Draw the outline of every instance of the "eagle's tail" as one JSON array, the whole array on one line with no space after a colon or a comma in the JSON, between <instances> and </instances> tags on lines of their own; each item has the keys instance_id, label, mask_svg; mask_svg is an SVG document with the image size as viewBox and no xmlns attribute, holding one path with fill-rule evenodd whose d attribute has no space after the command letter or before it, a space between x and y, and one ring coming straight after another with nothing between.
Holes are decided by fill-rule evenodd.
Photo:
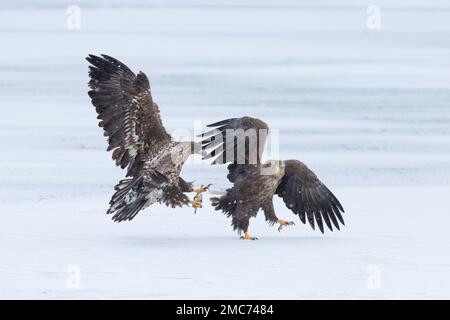
<instances>
[{"instance_id":1,"label":"eagle's tail","mask_svg":"<svg viewBox=\"0 0 450 320\"><path fill-rule=\"evenodd\" d=\"M222 211L228 217L232 216L236 208L236 201L235 199L231 199L230 195L228 193L220 197L214 197L210 198L211 204L215 209L215 210Z\"/></svg>"},{"instance_id":2,"label":"eagle's tail","mask_svg":"<svg viewBox=\"0 0 450 320\"><path fill-rule=\"evenodd\" d=\"M220 197L214 197L210 198L211 204L215 209L215 210L220 211L228 217L232 217L232 224L235 230L236 229L240 229L236 226L235 221L234 221L237 215L238 207L238 202L236 198L232 196L232 195L229 189L226 194Z\"/></svg>"},{"instance_id":3,"label":"eagle's tail","mask_svg":"<svg viewBox=\"0 0 450 320\"><path fill-rule=\"evenodd\" d=\"M165 181L166 177L158 172L153 172L152 174L151 181L144 181L143 174L133 178L122 179L115 187L116 191L112 197L110 203L110 207L106 214L114 214L112 218L114 221L119 222L127 220L132 220L140 210L157 201L159 201L162 195L162 189L158 187Z\"/></svg>"},{"instance_id":4,"label":"eagle's tail","mask_svg":"<svg viewBox=\"0 0 450 320\"><path fill-rule=\"evenodd\" d=\"M163 189L162 200L166 205L172 208L174 208L178 206L181 207L184 205L188 205L190 203L190 199L186 196L180 188L181 187L177 186L170 185L168 186L167 186Z\"/></svg>"},{"instance_id":5,"label":"eagle's tail","mask_svg":"<svg viewBox=\"0 0 450 320\"><path fill-rule=\"evenodd\" d=\"M232 189L228 189L226 194L220 197L221 198L216 197L210 198L211 203L215 210L219 210L229 218L231 217L231 224L234 230L238 231L239 234L248 230L250 217L255 216L259 208L250 209L245 207L240 204L238 199L233 195Z\"/></svg>"}]
</instances>

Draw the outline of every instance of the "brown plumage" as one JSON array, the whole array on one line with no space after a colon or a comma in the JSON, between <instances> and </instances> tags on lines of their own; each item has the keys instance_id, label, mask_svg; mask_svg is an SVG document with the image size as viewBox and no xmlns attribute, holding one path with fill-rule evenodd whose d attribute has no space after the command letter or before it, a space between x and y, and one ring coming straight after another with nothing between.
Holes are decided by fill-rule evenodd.
<instances>
[{"instance_id":1,"label":"brown plumage","mask_svg":"<svg viewBox=\"0 0 450 320\"><path fill-rule=\"evenodd\" d=\"M162 123L158 105L153 101L147 76L142 72L135 74L123 63L112 57L105 55L98 56L90 55L85 59L90 62L89 71L90 80L88 84L91 89L88 93L98 115L99 124L104 130L104 135L109 138L107 151L112 151L112 157L118 166L127 170L126 179L120 181L115 187L115 192L110 202L110 207L107 213L113 214L113 221L132 220L140 210L156 202L160 202L172 207L185 205L189 203L189 198L182 192L192 192L192 183L185 181L179 176L182 166L188 157L195 152L200 152L199 146L192 142L175 142L166 131Z\"/></svg>"},{"instance_id":2,"label":"brown plumage","mask_svg":"<svg viewBox=\"0 0 450 320\"><path fill-rule=\"evenodd\" d=\"M324 230L324 224L331 230L340 228L339 223L344 224L342 213L344 209L332 192L328 189L306 165L297 160L272 160L262 163L261 158L268 130L268 126L259 119L245 117L225 120L209 125L216 128L203 134L202 148L204 149L205 158L215 158L214 163L231 163L228 167L228 180L234 184L224 195L218 198L211 198L212 205L232 219L233 230L247 234L250 218L255 216L261 208L264 212L266 220L271 224L280 223L279 231L286 221L278 219L274 211L273 198L275 194L282 198L287 207L298 216L304 224L307 219L313 230L317 224L322 234ZM233 137L233 132L245 133L248 137L240 140ZM258 131L252 135L259 139L249 138L248 131Z\"/></svg>"}]
</instances>

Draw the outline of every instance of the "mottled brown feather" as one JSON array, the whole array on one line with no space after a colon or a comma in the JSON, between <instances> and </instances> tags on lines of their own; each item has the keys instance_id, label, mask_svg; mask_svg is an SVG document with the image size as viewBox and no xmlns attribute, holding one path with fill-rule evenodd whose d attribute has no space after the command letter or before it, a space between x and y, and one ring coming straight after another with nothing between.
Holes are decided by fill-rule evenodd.
<instances>
[{"instance_id":1,"label":"mottled brown feather","mask_svg":"<svg viewBox=\"0 0 450 320\"><path fill-rule=\"evenodd\" d=\"M171 137L166 131L162 123L158 106L153 101L151 94L149 81L146 75L140 71L136 76L126 65L114 58L106 55L97 56L89 55L86 59L90 62L89 71L90 80L88 84L91 89L88 93L98 114L99 126L103 128L105 134L108 138L108 151L113 150L112 158L120 168L128 168L127 176L135 176L139 172L146 157L155 149L171 141Z\"/></svg>"},{"instance_id":2,"label":"mottled brown feather","mask_svg":"<svg viewBox=\"0 0 450 320\"><path fill-rule=\"evenodd\" d=\"M244 117L240 118L233 118L225 120L208 125L214 129L202 134L202 148L204 152L204 159L214 158L213 164L235 163L242 164L260 164L262 155L268 132L268 127L266 123L258 119L249 117ZM251 139L245 136L245 144L240 146L236 139L227 139L227 132L246 133L250 132L250 130L254 130L256 139Z\"/></svg>"},{"instance_id":3,"label":"mottled brown feather","mask_svg":"<svg viewBox=\"0 0 450 320\"><path fill-rule=\"evenodd\" d=\"M146 75L142 71L135 75L126 65L114 58L106 55L96 56L90 55L86 58L91 64L89 68L89 95L98 115L99 124L104 130L104 134L108 139L107 151L112 151L112 157L116 164L122 168L127 168L127 179L121 180L116 186L107 213L112 214L114 221L132 220L140 210L156 202L163 203L171 207L187 205L190 199L182 192L192 192L192 184L184 181L179 176L183 163L192 152L201 148L192 142L174 142L166 131L162 123L158 105L153 101L150 91L150 84ZM176 162L172 157L172 151L178 155Z\"/></svg>"},{"instance_id":4,"label":"mottled brown feather","mask_svg":"<svg viewBox=\"0 0 450 320\"><path fill-rule=\"evenodd\" d=\"M333 225L339 230L339 223L345 224L341 213L345 211L335 196L304 163L296 160L281 161L282 175L262 173L262 169L269 164L261 164L261 158L265 141L258 146L246 144L245 163L237 163L236 157L230 159L226 157L227 153L234 151L236 156L236 140L227 141L225 133L228 129L239 130L257 129L268 130L268 125L258 119L247 117L223 120L207 126L216 128L201 135L203 137L202 146L204 153L204 159L214 158L213 164L231 162L228 168L229 172L227 178L234 186L226 190L226 194L219 198L215 197L211 199L213 207L232 218L232 225L235 230L247 232L250 218L256 215L259 209L263 209L267 221L272 224L278 220L273 207L273 197L275 193L283 198L285 204L293 212L298 215L302 223L308 222L314 230L317 224L320 231L324 233L324 225L333 230ZM248 164L248 152L257 152L258 158L257 164Z\"/></svg>"}]
</instances>

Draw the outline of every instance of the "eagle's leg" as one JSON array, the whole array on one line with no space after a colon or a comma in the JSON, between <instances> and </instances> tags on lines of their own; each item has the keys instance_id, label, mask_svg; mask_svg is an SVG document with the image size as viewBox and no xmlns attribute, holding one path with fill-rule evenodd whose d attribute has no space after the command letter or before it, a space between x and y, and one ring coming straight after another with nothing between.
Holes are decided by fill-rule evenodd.
<instances>
[{"instance_id":1,"label":"eagle's leg","mask_svg":"<svg viewBox=\"0 0 450 320\"><path fill-rule=\"evenodd\" d=\"M266 221L268 221L270 225L274 225L276 223L280 224L278 225L278 231L282 231L283 227L296 224L292 221L286 221L282 219L280 219L276 216L272 200L270 200L262 205L262 208L264 212Z\"/></svg>"},{"instance_id":2,"label":"eagle's leg","mask_svg":"<svg viewBox=\"0 0 450 320\"><path fill-rule=\"evenodd\" d=\"M294 225L296 224L292 221L288 221L280 219L278 219L277 223L279 224L278 229L279 233L285 226L289 226Z\"/></svg>"},{"instance_id":3,"label":"eagle's leg","mask_svg":"<svg viewBox=\"0 0 450 320\"><path fill-rule=\"evenodd\" d=\"M258 240L258 238L251 236L249 232L247 231L245 231L243 236L240 237L240 239L245 240Z\"/></svg>"},{"instance_id":4,"label":"eagle's leg","mask_svg":"<svg viewBox=\"0 0 450 320\"><path fill-rule=\"evenodd\" d=\"M234 215L232 220L232 224L235 230L238 229L239 233L243 232L245 234L239 238L245 240L258 240L258 238L252 236L248 231L249 227L249 223L250 217L248 216L242 216L238 214L239 215Z\"/></svg>"}]
</instances>

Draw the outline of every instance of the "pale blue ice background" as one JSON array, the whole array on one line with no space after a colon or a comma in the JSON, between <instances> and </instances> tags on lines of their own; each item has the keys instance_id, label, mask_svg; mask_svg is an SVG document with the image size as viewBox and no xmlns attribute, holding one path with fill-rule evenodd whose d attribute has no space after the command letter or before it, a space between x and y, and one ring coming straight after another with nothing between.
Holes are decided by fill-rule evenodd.
<instances>
[{"instance_id":1,"label":"pale blue ice background","mask_svg":"<svg viewBox=\"0 0 450 320\"><path fill-rule=\"evenodd\" d=\"M450 214L448 206L450 171L450 10L449 1L377 1L381 9L381 31L367 30L367 1L222 1L77 1L81 9L81 30L67 30L66 1L6 1L0 2L0 214L0 298L442 298L450 298ZM115 224L104 214L115 183L124 175L112 163L87 94L87 53L107 53L120 59L136 71L143 70L150 78L154 98L160 104L163 120L170 132L182 128L192 131L194 121L212 122L233 116L249 115L261 118L280 133L280 157L297 158L307 163L336 194L345 206L347 226L340 232L321 234L300 224L279 234L259 217L252 223L252 232L261 238L258 242L239 242L227 219L207 206L195 216L190 208L171 210L155 204L130 223ZM225 168L188 164L183 175L200 183L213 183L216 188L226 187ZM66 268L72 264L81 267L81 289L68 289ZM277 200L278 216L297 219ZM380 270L375 275L366 270Z\"/></svg>"}]
</instances>

